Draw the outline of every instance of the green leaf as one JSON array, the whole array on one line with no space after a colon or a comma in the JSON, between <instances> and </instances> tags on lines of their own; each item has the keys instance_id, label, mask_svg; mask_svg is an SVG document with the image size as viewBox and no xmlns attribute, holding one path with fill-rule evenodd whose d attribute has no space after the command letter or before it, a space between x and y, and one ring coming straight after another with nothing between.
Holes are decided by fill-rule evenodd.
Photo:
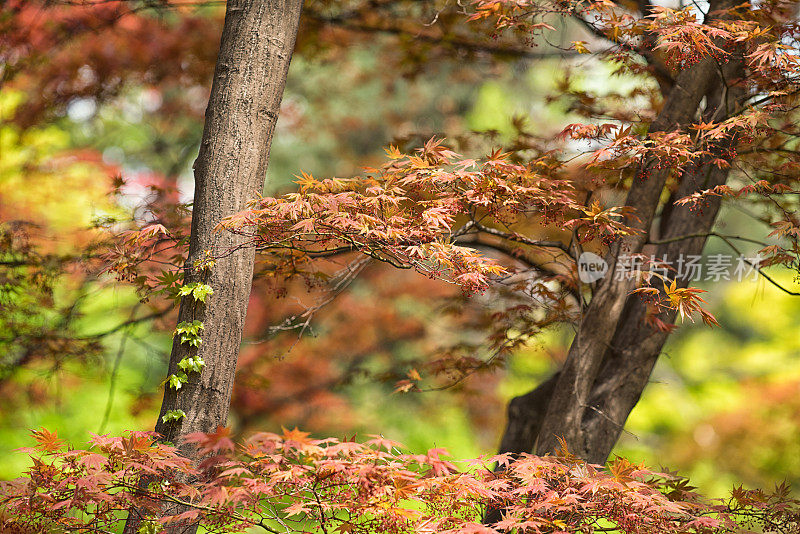
<instances>
[{"instance_id":1,"label":"green leaf","mask_svg":"<svg viewBox=\"0 0 800 534\"><path fill-rule=\"evenodd\" d=\"M178 421L187 416L183 410L178 409L176 410L170 410L166 412L162 418L162 422L166 423L174 421Z\"/></svg>"},{"instance_id":2,"label":"green leaf","mask_svg":"<svg viewBox=\"0 0 800 534\"><path fill-rule=\"evenodd\" d=\"M196 286L192 292L193 297L196 301L200 301L205 303L206 297L213 294L213 289L210 285L204 284L196 284Z\"/></svg>"},{"instance_id":3,"label":"green leaf","mask_svg":"<svg viewBox=\"0 0 800 534\"><path fill-rule=\"evenodd\" d=\"M187 296L191 294L194 288L193 289L194 284L183 285L179 290L179 295L182 296Z\"/></svg>"},{"instance_id":4,"label":"green leaf","mask_svg":"<svg viewBox=\"0 0 800 534\"><path fill-rule=\"evenodd\" d=\"M191 322L182 322L177 325L174 335L180 335L180 343L187 343L195 347L199 346L202 342L200 335L200 332L205 328L202 322L198 320L195 320Z\"/></svg>"},{"instance_id":5,"label":"green leaf","mask_svg":"<svg viewBox=\"0 0 800 534\"><path fill-rule=\"evenodd\" d=\"M166 294L170 298L175 299L179 298L179 293L181 288L180 284L184 274L180 271L163 270L160 276L157 277L158 284L162 287L158 291L163 294Z\"/></svg>"},{"instance_id":6,"label":"green leaf","mask_svg":"<svg viewBox=\"0 0 800 534\"><path fill-rule=\"evenodd\" d=\"M214 261L210 250L205 250L202 257L198 259L193 262L193 266L198 269L209 271L212 269L215 264L215 259Z\"/></svg>"},{"instance_id":7,"label":"green leaf","mask_svg":"<svg viewBox=\"0 0 800 534\"><path fill-rule=\"evenodd\" d=\"M193 347L197 347L202 343L202 339L198 337L181 336L181 343L187 343Z\"/></svg>"},{"instance_id":8,"label":"green leaf","mask_svg":"<svg viewBox=\"0 0 800 534\"><path fill-rule=\"evenodd\" d=\"M187 284L181 287L179 291L179 296L187 296L191 295L195 301L199 301L205 303L207 297L213 294L213 288L207 284L197 282L195 283Z\"/></svg>"},{"instance_id":9,"label":"green leaf","mask_svg":"<svg viewBox=\"0 0 800 534\"><path fill-rule=\"evenodd\" d=\"M178 374L173 374L168 377L168 386L173 389L178 390L182 387L182 385L188 381L188 376L184 373L180 373Z\"/></svg>"},{"instance_id":10,"label":"green leaf","mask_svg":"<svg viewBox=\"0 0 800 534\"><path fill-rule=\"evenodd\" d=\"M198 355L191 357L185 357L178 363L178 367L187 372L201 372L205 364L204 360Z\"/></svg>"},{"instance_id":11,"label":"green leaf","mask_svg":"<svg viewBox=\"0 0 800 534\"><path fill-rule=\"evenodd\" d=\"M163 531L163 527L157 521L150 519L145 519L141 524L137 530L137 534L157 534Z\"/></svg>"}]
</instances>

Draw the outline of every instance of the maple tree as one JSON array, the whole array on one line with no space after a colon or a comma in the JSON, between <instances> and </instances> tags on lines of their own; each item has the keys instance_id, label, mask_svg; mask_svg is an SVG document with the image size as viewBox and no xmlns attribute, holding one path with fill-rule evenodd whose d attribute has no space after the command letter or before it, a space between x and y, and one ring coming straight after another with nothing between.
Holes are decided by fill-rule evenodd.
<instances>
[{"instance_id":1,"label":"maple tree","mask_svg":"<svg viewBox=\"0 0 800 534\"><path fill-rule=\"evenodd\" d=\"M22 518L85 529L75 512L89 513L88 529L119 521L118 513L132 509L145 520L128 525L129 531L148 529L152 519L193 525L201 518L211 528L237 528L302 515L326 530L330 521L341 530L477 530L485 506L504 515L486 517L498 530L589 531L614 527L626 531L732 530L741 517L793 525L784 489L774 497L737 491L727 507L699 505L689 493L672 494L674 479L612 462L609 476L574 458L550 459L523 455L556 453L560 445L590 463L604 464L645 386L678 315L717 323L687 280L645 269L641 278L608 276L592 283L581 282L574 264L585 250L605 256L610 274L618 272L626 256L657 266L681 255L700 255L708 237L718 237L736 249L738 237L713 231L723 199L747 199L775 229L755 270L771 265L798 266L796 127L797 28L792 3L770 2L753 6L711 1L707 9L607 2L541 3L483 0L464 6L440 6L420 25L428 11L399 2L306 6L298 44L299 52L349 46L361 36L382 33L403 37L402 63L433 46L431 62L454 52L503 58L535 55L519 43L546 41L554 20L571 20L591 35L554 54L591 54L638 82L634 89L592 94L565 75L560 96L586 123L567 125L556 138L543 137L519 120L505 146L481 156L467 145L458 151L436 136L411 149L387 148L388 161L359 177L320 179L301 172L297 190L280 197L254 197L260 189L283 85L282 77L235 119L220 107L232 101L213 91L197 171L191 238L186 237L186 212L165 186L150 207L157 217L123 234L106 265L121 278L135 283L146 297L160 299L154 291L182 299L157 431L181 446L181 453L144 435L95 439L94 446L109 456L61 449L53 434L37 434L52 464L36 462L28 480L7 486L9 508ZM477 359L474 344L458 342L412 368L396 385L399 391L448 386L495 366L549 325L565 322L579 326L561 371L512 403L500 453L501 474L460 472L434 455L422 459L346 442L311 442L301 433L256 436L240 458L220 426L226 419L256 250L260 282L282 294L302 282L325 295L323 305L337 299L370 263L380 262L462 287L463 325L484 312L470 307L469 295L484 292L498 297L479 322L490 356ZM154 7L145 2L81 2L41 28L23 3L12 3L5 14L12 56L4 75L24 89L42 75L51 85L15 119L21 127L83 95L106 100L130 83L174 84L157 66L198 46L207 54L186 63L178 85L206 84L215 51L182 38L187 33L206 45L213 28L202 19L181 16L159 57L129 53L123 76L110 75L123 47L107 49L91 38L78 38L92 63L50 61L46 53L74 30L127 32L131 40L152 38L161 31L137 12ZM248 70L250 62L286 73L297 27L287 27L275 65L241 50L226 29L214 79L221 87ZM288 314L282 327L303 334L321 304ZM269 20L244 10L261 3L231 3L228 12L231 26L239 15L261 24ZM222 458L193 467L194 450L179 439L188 435L204 454L222 453ZM425 514L398 504L405 497L422 500ZM23 246L18 254L35 267L45 263ZM231 130L215 133L213 126L233 122ZM248 179L212 182L231 173ZM271 8L286 9L299 17L299 6Z\"/></svg>"}]
</instances>

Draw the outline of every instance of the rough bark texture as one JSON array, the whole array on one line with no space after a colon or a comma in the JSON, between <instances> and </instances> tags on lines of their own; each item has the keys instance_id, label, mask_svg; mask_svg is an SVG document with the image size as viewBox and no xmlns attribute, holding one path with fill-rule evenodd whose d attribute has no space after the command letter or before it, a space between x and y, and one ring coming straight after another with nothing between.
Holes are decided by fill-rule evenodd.
<instances>
[{"instance_id":1,"label":"rough bark texture","mask_svg":"<svg viewBox=\"0 0 800 534\"><path fill-rule=\"evenodd\" d=\"M226 13L200 150L195 165L195 190L189 256L185 269L185 283L201 281L210 285L214 292L203 305L186 296L180 302L179 321L203 321L202 343L197 349L174 339L168 374L179 373L178 363L185 357L197 354L206 362L202 373L188 373L189 381L177 391L167 387L155 430L168 441L179 442L181 436L194 432L209 432L226 423L253 274L254 249L244 249L229 253L241 240L229 232L216 232L215 227L223 218L243 210L247 201L262 192L270 148L298 29L302 0L228 0ZM203 257L207 250L218 257L211 271L196 268L195 262ZM184 410L186 417L178 421L165 423L162 418L169 410ZM167 532L195 532L195 525L176 525ZM139 521L129 520L125 532L135 532Z\"/></svg>"},{"instance_id":2,"label":"rough bark texture","mask_svg":"<svg viewBox=\"0 0 800 534\"><path fill-rule=\"evenodd\" d=\"M250 248L227 253L240 243L240 238L230 233L215 231L215 227L223 218L245 209L246 202L262 191L271 143L297 32L301 0L229 0L199 156L195 163L195 191L189 256L185 271L185 283L204 280L215 292L204 305L184 296L180 306L179 321L201 320L206 325L202 333L203 343L195 349L174 339L168 373L179 372L177 364L184 357L199 354L207 364L201 373L189 373L189 382L179 390L165 388L165 396L156 430L171 442L188 432L211 431L226 423L236 365L251 286L255 251ZM219 257L208 275L193 266L194 261L202 258L205 250ZM165 411L182 408L187 417L177 422L164 423L161 419Z\"/></svg>"},{"instance_id":3,"label":"rough bark texture","mask_svg":"<svg viewBox=\"0 0 800 534\"><path fill-rule=\"evenodd\" d=\"M570 451L593 463L604 463L617 440L629 413L638 401L668 335L655 330L644 322L646 310L638 297L630 297L632 282L607 276L598 286L568 353L567 360L559 373L529 393L510 401L508 423L500 448L501 452L533 452L539 455L557 451L559 438L563 439ZM733 60L721 70L713 60L707 59L680 73L666 98L662 111L650 127L650 132L684 129L696 118L701 101L706 98L706 109L720 121L733 111L741 90L730 86L733 79L741 77L741 63ZM609 272L614 273L619 255L643 253L669 172L655 169L652 162L646 162L638 170L625 204L634 208L641 221L628 224L642 230L642 234L621 239L609 252ZM660 241L711 231L719 209L719 202L712 202L700 213L669 204L662 214ZM683 173L676 199L726 182L729 173L704 161ZM646 251L662 258L701 253L706 239L699 238L670 241ZM728 0L712 2L712 10L730 8ZM674 320L674 314L663 314L661 319L668 323Z\"/></svg>"}]
</instances>

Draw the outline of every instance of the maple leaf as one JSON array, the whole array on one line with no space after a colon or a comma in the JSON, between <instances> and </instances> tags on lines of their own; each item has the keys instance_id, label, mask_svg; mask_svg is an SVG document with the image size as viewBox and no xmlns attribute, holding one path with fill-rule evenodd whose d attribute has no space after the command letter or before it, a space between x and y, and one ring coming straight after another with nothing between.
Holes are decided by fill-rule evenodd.
<instances>
[{"instance_id":1,"label":"maple leaf","mask_svg":"<svg viewBox=\"0 0 800 534\"><path fill-rule=\"evenodd\" d=\"M295 231L301 231L306 233L310 233L314 231L315 225L315 220L310 218L306 219L303 219L291 227L290 226L290 230Z\"/></svg>"},{"instance_id":2,"label":"maple leaf","mask_svg":"<svg viewBox=\"0 0 800 534\"><path fill-rule=\"evenodd\" d=\"M393 393L406 393L412 390L417 387L415 383L411 380L406 379L402 379L395 383Z\"/></svg>"},{"instance_id":3,"label":"maple leaf","mask_svg":"<svg viewBox=\"0 0 800 534\"><path fill-rule=\"evenodd\" d=\"M80 457L79 462L82 465L90 469L99 469L106 466L108 460L105 456L98 454L90 453Z\"/></svg>"},{"instance_id":4,"label":"maple leaf","mask_svg":"<svg viewBox=\"0 0 800 534\"><path fill-rule=\"evenodd\" d=\"M309 438L310 433L300 431L296 426L293 430L288 430L282 427L283 432L282 437L284 441L284 446L291 449L296 449L302 453L307 454L312 454L322 451L317 445L320 442Z\"/></svg>"},{"instance_id":5,"label":"maple leaf","mask_svg":"<svg viewBox=\"0 0 800 534\"><path fill-rule=\"evenodd\" d=\"M385 148L386 156L393 160L395 160L400 158L404 156L403 155L395 145L389 145L389 147Z\"/></svg>"},{"instance_id":6,"label":"maple leaf","mask_svg":"<svg viewBox=\"0 0 800 534\"><path fill-rule=\"evenodd\" d=\"M45 428L40 428L42 429L32 431L31 434L37 443L35 449L49 453L57 451L64 445L65 441L58 438L56 431L51 432Z\"/></svg>"},{"instance_id":7,"label":"maple leaf","mask_svg":"<svg viewBox=\"0 0 800 534\"><path fill-rule=\"evenodd\" d=\"M234 450L235 446L233 440L231 439L232 431L230 427L218 426L216 431L212 433L204 433L200 432L187 434L184 438L187 442L196 444L203 455L211 453L215 454L224 451L229 452Z\"/></svg>"},{"instance_id":8,"label":"maple leaf","mask_svg":"<svg viewBox=\"0 0 800 534\"><path fill-rule=\"evenodd\" d=\"M294 441L300 443L309 442L308 437L311 433L299 431L297 427L291 430L286 430L288 429L282 427L283 432L282 437L285 441Z\"/></svg>"}]
</instances>

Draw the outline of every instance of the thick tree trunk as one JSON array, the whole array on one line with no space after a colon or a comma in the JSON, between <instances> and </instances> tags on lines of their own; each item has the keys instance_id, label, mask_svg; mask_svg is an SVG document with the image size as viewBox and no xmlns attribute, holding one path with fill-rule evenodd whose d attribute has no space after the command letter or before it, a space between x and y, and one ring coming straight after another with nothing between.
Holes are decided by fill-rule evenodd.
<instances>
[{"instance_id":1,"label":"thick tree trunk","mask_svg":"<svg viewBox=\"0 0 800 534\"><path fill-rule=\"evenodd\" d=\"M210 432L226 424L254 268L254 250L249 248L228 253L241 242L239 238L228 232L215 232L215 226L225 217L241 211L263 188L270 148L298 29L302 0L228 0L226 13L200 150L195 165L195 190L190 243L184 283L204 282L214 289L204 304L185 296L180 303L179 322L199 320L203 323L202 343L195 348L175 337L167 373L179 373L178 363L185 357L200 356L206 364L201 373L188 373L188 381L178 391L167 386L155 430L168 441L179 442L181 436L194 432ZM208 251L215 257L216 264L210 269L198 268L198 261L206 257ZM163 416L173 410L182 410L186 416L176 421L164 421ZM193 532L196 526L173 527L169 532ZM125 531L136 532L135 509Z\"/></svg>"},{"instance_id":2,"label":"thick tree trunk","mask_svg":"<svg viewBox=\"0 0 800 534\"><path fill-rule=\"evenodd\" d=\"M668 337L668 333L658 331L645 322L646 309L639 297L630 296L618 322L618 326L603 356L602 364L591 390L587 409L582 414L580 447L570 451L592 463L603 464L618 440L628 416L638 401L649 380L650 375ZM529 393L515 398L509 403L507 425L501 443L499 453L533 452L541 429L544 416L551 402L560 373L556 373ZM711 231L720 207L720 201L716 197L699 214L684 207L676 207L670 211L666 229L659 241L664 241L654 252L655 257L665 259L701 254L706 241L705 236L672 241L678 237L707 233ZM676 198L687 196L696 190L707 189L726 182L729 171L705 164L685 175ZM672 323L676 313L662 313L660 319L666 323ZM686 287L686 281L679 280L679 287Z\"/></svg>"},{"instance_id":3,"label":"thick tree trunk","mask_svg":"<svg viewBox=\"0 0 800 534\"><path fill-rule=\"evenodd\" d=\"M583 447L577 453L591 463L604 464L620 435L628 416L638 401L649 380L652 370L669 336L668 332L658 331L645 322L646 309L640 299L634 296L629 299L611 343L605 353L602 366L593 386L588 409L584 413L582 423ZM673 200L688 196L694 192L708 189L727 183L729 168L720 168L710 162L714 158L710 156L683 174L679 187L665 207L660 224L661 230L654 256L665 261L675 261L681 254L685 257L702 254L707 238L703 235L712 231L721 203L720 197L712 197L701 211L694 211L685 206L674 205ZM726 110L717 114L716 120L723 120L735 111L744 91L738 83L743 74L741 61L733 60L722 69L724 80L718 78L715 89L707 96L707 122L716 109ZM661 313L660 319L669 325L675 320L676 311ZM723 153L736 144L736 138L726 141L719 149ZM678 278L678 287L686 287L689 281ZM684 239L679 238L699 235L703 236Z\"/></svg>"},{"instance_id":4,"label":"thick tree trunk","mask_svg":"<svg viewBox=\"0 0 800 534\"><path fill-rule=\"evenodd\" d=\"M628 416L638 400L669 334L656 331L644 322L646 309L637 297L631 297L632 281L614 279L615 265L621 255L642 253L648 239L668 173L646 163L638 170L625 204L634 208L641 221L631 225L641 229L642 235L621 239L612 249L608 257L610 275L599 283L561 371L526 395L513 399L508 409L508 423L499 452L531 452L541 454L554 453L561 438L573 453L593 463L604 463L617 440ZM702 99L706 97L707 120L722 120L735 109L741 89L733 86L732 81L741 77L741 61L731 61L721 70L712 59L706 59L679 74L661 112L650 128L651 132L685 129L696 116ZM678 254L691 255L701 254L706 237L680 240L674 238L710 232L719 209L719 202L713 201L700 213L669 204L662 214L660 244L653 252L657 258L676 258ZM705 161L683 173L676 199L726 182L728 169L720 169ZM675 313L666 313L660 318L666 322L674 321ZM713 9L724 9L728 1L713 2Z\"/></svg>"},{"instance_id":5,"label":"thick tree trunk","mask_svg":"<svg viewBox=\"0 0 800 534\"><path fill-rule=\"evenodd\" d=\"M670 334L656 329L645 321L646 307L638 296L631 296L628 301L611 342L605 352L602 365L592 389L589 404L590 408L583 413L581 433L583 438L580 449L573 451L591 463L603 464L617 441L629 414L636 404L648 382L653 368ZM711 231L721 204L717 197L699 214L684 207L676 208L672 211L664 239L668 240L688 235L707 233ZM691 239L674 241L657 246L655 257L665 259L701 254L706 241L705 236ZM706 164L696 170L708 174L704 181L708 188L726 183L728 171ZM659 318L669 325L675 320L676 312L662 313ZM684 179L683 185L693 183L694 173ZM687 287L686 280L677 280L680 287ZM690 186L683 196L687 196L693 192Z\"/></svg>"},{"instance_id":6,"label":"thick tree trunk","mask_svg":"<svg viewBox=\"0 0 800 534\"><path fill-rule=\"evenodd\" d=\"M638 296L629 296L611 341L604 352L601 367L591 389L587 409L581 414L580 441L572 445L571 452L592 463L603 464L618 440L628 416L638 401L649 380L650 375L668 337L668 333L656 330L645 322L646 308ZM511 400L508 410L508 420L499 451L516 453L533 451L540 434L545 413L551 405L554 390L560 373L556 373L529 393ZM684 207L677 208L671 211L667 228L660 241L669 241L658 246L654 256L665 259L701 254L706 241L705 237L671 241L677 237L707 233L711 231L720 207L719 199L715 199L699 214ZM678 198L687 196L695 190L686 185L695 184L694 179L700 171L706 174L697 190L710 188L725 183L729 171L706 164L684 178ZM675 312L661 314L660 319L670 324L675 318ZM686 281L679 280L679 287L686 287Z\"/></svg>"},{"instance_id":7,"label":"thick tree trunk","mask_svg":"<svg viewBox=\"0 0 800 534\"><path fill-rule=\"evenodd\" d=\"M224 217L240 212L263 188L270 148L296 37L302 0L229 0L199 154L195 164L195 190L189 255L185 270L185 284L201 281L211 286L214 292L203 305L190 296L181 299L179 322L198 320L203 321L202 342L197 349L175 338L169 365L169 374L180 372L177 365L184 357L198 355L206 362L202 373L189 373L189 381L178 390L167 387L156 430L170 442L190 432L211 431L226 423L236 365L251 286L254 261L254 249L248 248L227 254L240 243L240 238L230 233L214 231L216 226ZM162 417L168 410L182 409L187 416L179 421L164 423ZM208 250L215 258L215 265L208 271L197 267L196 262L203 259Z\"/></svg>"},{"instance_id":8,"label":"thick tree trunk","mask_svg":"<svg viewBox=\"0 0 800 534\"><path fill-rule=\"evenodd\" d=\"M571 346L543 419L533 449L536 454L554 453L559 447L560 438L571 451L583 450L582 418L589 401L590 393L607 348L610 344L633 286L634 281L608 276L600 282ZM671 172L667 169L658 169L655 160L642 165L635 176L625 204L633 209L638 219L630 219L626 222L641 233L622 238L614 245L608 257L609 273L615 273L617 260L623 255L641 253L648 237L664 186ZM716 64L708 58L678 75L675 85L666 99L663 110L651 125L650 132L670 131L685 128L694 117L701 100L707 93L716 76Z\"/></svg>"}]
</instances>

